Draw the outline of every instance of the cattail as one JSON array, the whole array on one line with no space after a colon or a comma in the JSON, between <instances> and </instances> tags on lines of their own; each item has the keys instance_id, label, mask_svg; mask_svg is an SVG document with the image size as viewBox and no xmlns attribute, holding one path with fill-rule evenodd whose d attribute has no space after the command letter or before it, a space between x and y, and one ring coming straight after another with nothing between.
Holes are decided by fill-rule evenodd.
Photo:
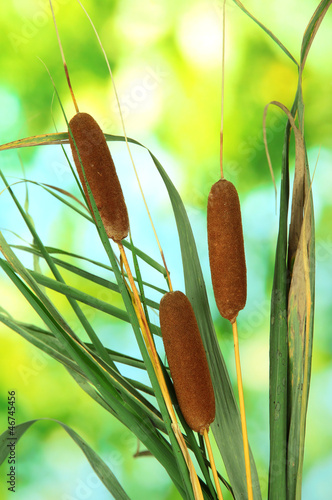
<instances>
[{"instance_id":1,"label":"cattail","mask_svg":"<svg viewBox=\"0 0 332 500\"><path fill-rule=\"evenodd\" d=\"M245 306L247 293L245 256L240 206L239 199L236 189L232 183L224 179L221 179L212 186L208 199L207 216L207 227L210 265L214 294L217 306L221 315L233 324L239 312Z\"/></svg>"},{"instance_id":2,"label":"cattail","mask_svg":"<svg viewBox=\"0 0 332 500\"><path fill-rule=\"evenodd\" d=\"M215 398L207 360L195 315L189 299L180 291L166 293L160 303L160 324L165 350L179 405L185 419L191 429L202 434L215 419Z\"/></svg>"},{"instance_id":3,"label":"cattail","mask_svg":"<svg viewBox=\"0 0 332 500\"><path fill-rule=\"evenodd\" d=\"M75 164L90 207L92 209L80 161L76 148L77 147L86 177L108 237L118 242L127 236L129 231L129 222L127 210L122 190L109 149L102 130L92 116L86 113L79 112L69 121L69 139ZM75 140L75 144L71 136L71 132Z\"/></svg>"}]
</instances>

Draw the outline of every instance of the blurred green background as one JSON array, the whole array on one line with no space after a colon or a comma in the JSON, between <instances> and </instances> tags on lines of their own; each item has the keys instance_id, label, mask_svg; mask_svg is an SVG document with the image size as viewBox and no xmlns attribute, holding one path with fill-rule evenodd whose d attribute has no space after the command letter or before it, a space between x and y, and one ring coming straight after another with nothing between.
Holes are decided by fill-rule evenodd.
<instances>
[{"instance_id":1,"label":"blurred green background","mask_svg":"<svg viewBox=\"0 0 332 500\"><path fill-rule=\"evenodd\" d=\"M194 231L221 346L233 381L235 374L230 325L219 318L211 292L205 225L207 195L212 183L218 180L221 78L222 0L98 1L86 0L84 4L95 23L112 66L128 134L149 147L167 170L185 202ZM269 305L278 219L275 213L274 193L265 155L262 132L263 107L271 100L279 100L290 109L296 92L297 69L274 42L231 1L227 0L225 107L225 176L238 187L242 207L248 270L248 304L238 319L249 437L258 468L264 498L267 492L268 451L268 363ZM332 387L331 298L332 244L331 229L332 211L329 167L332 159L332 39L332 15L329 11L312 46L303 79L306 122L305 129L311 172L319 158L313 186L317 237L317 275L315 331L311 393L309 403L303 489L303 499L326 500L330 497L330 479L332 471ZM45 417L59 419L75 429L105 459L132 499L179 499L165 472L152 457L133 459L137 440L77 387L63 368L8 329L1 327L0 406L0 431L5 430L7 390L17 391L17 421ZM4 143L23 137L54 132L52 113L59 132L67 128L56 100L52 105L53 87L40 59L49 67L69 118L74 114L47 1L12 0L2 4L0 20L0 143ZM56 423L40 422L31 428L17 446L18 463L17 500L107 499L110 495L96 478L79 449ZM107 133L122 134L115 98L105 63L90 24L75 0L54 1L55 12L79 109L93 114ZM29 185L29 211L45 243L106 261L93 229L36 186ZM176 288L183 289L182 269L175 224L165 189L147 155L139 148L132 148L143 186ZM1 152L0 167L12 182L22 177L22 163L27 178L61 187L79 195L60 147L50 146ZM264 2L247 0L244 5L280 39L298 60L303 32L319 1L284 0ZM158 250L152 235L124 145L113 144L113 154L129 208L133 237L136 245L159 260ZM133 335L126 325L111 322L101 313L90 318L106 346L137 355ZM268 142L278 182L285 118L280 110L270 108L267 124ZM1 306L15 316L32 322L37 320L2 272L0 279ZM0 226L30 241L30 236L7 193L0 196ZM76 326L64 299L51 293L62 313ZM7 471L6 461L0 469L1 498L11 498L4 485ZM23 204L26 192L20 183L13 188ZM11 243L20 241L14 234L4 233ZM111 298L96 288L96 295L106 301ZM145 270L147 280L159 280ZM31 259L25 258L26 265L32 267Z\"/></svg>"}]
</instances>

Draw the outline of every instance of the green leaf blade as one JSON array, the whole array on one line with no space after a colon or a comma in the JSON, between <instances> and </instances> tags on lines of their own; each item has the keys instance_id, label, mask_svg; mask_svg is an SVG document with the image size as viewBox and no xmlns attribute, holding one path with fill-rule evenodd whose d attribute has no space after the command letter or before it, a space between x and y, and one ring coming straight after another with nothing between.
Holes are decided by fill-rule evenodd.
<instances>
[{"instance_id":1,"label":"green leaf blade","mask_svg":"<svg viewBox=\"0 0 332 500\"><path fill-rule=\"evenodd\" d=\"M178 193L167 174L155 156L149 152L167 188L172 205L177 225L181 248L186 288L186 293L192 304L205 347L209 363L216 399L216 417L211 427L225 465L236 498L247 498L247 490L241 425L238 407L236 403L233 391L224 360L215 333L208 303L206 290L195 243L190 223L181 199ZM254 496L255 500L261 499L260 487L256 468L252 455L251 462Z\"/></svg>"},{"instance_id":2,"label":"green leaf blade","mask_svg":"<svg viewBox=\"0 0 332 500\"><path fill-rule=\"evenodd\" d=\"M95 473L107 489L113 496L117 500L130 500L130 498L120 484L116 477L107 465L89 445L71 428L65 424L57 420L51 419L36 419L16 425L15 430L16 443L34 423L46 420L55 422L59 424L79 447L86 457ZM0 466L8 455L9 451L8 445L8 439L10 439L9 430L6 430L0 437Z\"/></svg>"}]
</instances>

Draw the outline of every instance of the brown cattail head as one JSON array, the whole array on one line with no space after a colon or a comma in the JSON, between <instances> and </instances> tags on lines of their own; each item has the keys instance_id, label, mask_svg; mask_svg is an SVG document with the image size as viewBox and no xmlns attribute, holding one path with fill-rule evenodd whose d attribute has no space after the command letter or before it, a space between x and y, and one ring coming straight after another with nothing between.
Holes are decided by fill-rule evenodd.
<instances>
[{"instance_id":1,"label":"brown cattail head","mask_svg":"<svg viewBox=\"0 0 332 500\"><path fill-rule=\"evenodd\" d=\"M81 165L76 148L77 146L86 177L108 237L118 242L127 236L129 231L129 222L127 210L122 190L108 146L103 133L96 121L89 114L79 112L69 121L69 127L75 140L75 144L69 130L69 139L73 156L77 170L87 198L91 211L92 209Z\"/></svg>"},{"instance_id":2,"label":"brown cattail head","mask_svg":"<svg viewBox=\"0 0 332 500\"><path fill-rule=\"evenodd\" d=\"M208 199L207 216L207 225L210 267L215 300L220 314L233 324L240 310L245 307L247 294L246 268L242 224L239 198L235 186L225 179L221 179L212 186Z\"/></svg>"},{"instance_id":3,"label":"brown cattail head","mask_svg":"<svg viewBox=\"0 0 332 500\"><path fill-rule=\"evenodd\" d=\"M215 419L215 398L210 373L204 348L195 315L189 299L180 291L166 293L160 303L160 324L164 345L175 390L181 411L190 428L202 434Z\"/></svg>"}]
</instances>

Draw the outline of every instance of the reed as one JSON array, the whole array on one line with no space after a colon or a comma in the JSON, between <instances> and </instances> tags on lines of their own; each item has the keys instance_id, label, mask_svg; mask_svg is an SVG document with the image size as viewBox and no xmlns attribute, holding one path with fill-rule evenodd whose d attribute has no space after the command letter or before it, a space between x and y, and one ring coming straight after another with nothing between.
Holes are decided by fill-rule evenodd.
<instances>
[{"instance_id":1,"label":"reed","mask_svg":"<svg viewBox=\"0 0 332 500\"><path fill-rule=\"evenodd\" d=\"M128 212L109 146L116 140L127 146L132 161L136 148L145 148L127 135L122 114L123 137L110 135L100 127L91 115L80 111L72 87L57 28L55 24L68 84L76 112L64 132L29 137L0 146L0 150L56 144L69 145L91 216L82 209L82 202L62 184L55 186L25 179L10 184L1 170L0 177L4 185L0 202L9 195L1 212L5 218L10 203L15 205L31 238L32 245L0 234L0 269L38 317L36 324L16 313L8 313L0 303L0 322L38 348L43 356L51 356L64 366L75 381L104 411L107 433L116 420L126 433L131 432L139 441L136 461L152 454L169 476L177 495L187 500L222 500L221 486L227 499L261 500L262 496L255 461L249 451L237 326L237 318L247 299L246 266L240 204L235 186L223 176L228 173L228 157L223 161L223 144L228 132L222 120L220 135L220 156L221 178L212 186L207 203L208 248L201 250L209 253L213 291L219 313L232 324L239 403L220 349L224 346L215 333L203 274L190 222L180 196L160 162L148 149L144 149L165 184L175 216L182 257L186 294L173 290L163 251L158 241L161 257L156 261L151 248L138 248L134 242L136 229L142 227L137 214ZM310 174L306 151L302 88L302 74L312 42L332 0L320 2L304 33L299 64L273 33L248 12L242 3L234 0L271 38L300 70L296 97L291 111L277 102L288 118L283 152L280 209L280 222L272 296L270 342L270 470L265 482L270 500L295 500L300 498L311 363L314 303L314 225ZM85 247L73 254L68 238L57 246L38 234L38 216L29 212L28 195L22 203L15 187L21 181L52 196L81 223L82 233L88 223L95 227L96 246L106 251L100 260ZM132 488L126 475L124 489L109 467L72 428L57 421L80 448L113 498L128 500L127 487ZM128 355L128 345L118 338L114 345L113 330L119 321L131 326L137 355ZM291 128L295 138L295 174L290 230L288 213ZM16 421L15 437L18 441L38 419L34 413L27 422ZM0 437L0 463L6 460L11 429L6 429ZM217 470L209 438L212 432L225 468ZM15 374L15 362L22 363L21 359L10 352L11 373ZM23 255L33 257L33 269L28 268ZM163 338L167 361L158 341L159 335ZM107 340L101 325L106 317ZM58 221L63 227L68 220L63 218ZM15 239L18 230L12 225L13 234ZM173 244L169 231L166 238ZM225 28L225 0L223 6Z\"/></svg>"},{"instance_id":2,"label":"reed","mask_svg":"<svg viewBox=\"0 0 332 500\"><path fill-rule=\"evenodd\" d=\"M93 211L87 187L87 182L90 188L108 237L118 242L127 237L129 230L129 221L127 209L121 186L117 175L111 154L103 133L98 124L90 114L79 112L69 121L69 139L74 161L89 205L92 213ZM82 164L84 169L83 173Z\"/></svg>"}]
</instances>

